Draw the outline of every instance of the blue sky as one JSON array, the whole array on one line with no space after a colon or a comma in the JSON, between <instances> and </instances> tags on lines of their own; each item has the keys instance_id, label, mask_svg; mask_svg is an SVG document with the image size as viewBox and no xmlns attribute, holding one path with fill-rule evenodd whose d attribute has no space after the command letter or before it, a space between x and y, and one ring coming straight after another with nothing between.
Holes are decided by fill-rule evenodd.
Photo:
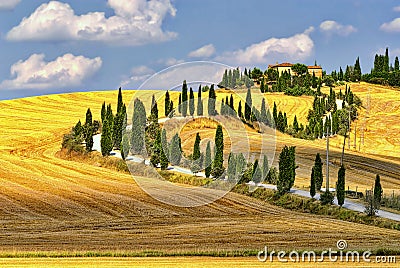
<instances>
[{"instance_id":1,"label":"blue sky","mask_svg":"<svg viewBox=\"0 0 400 268\"><path fill-rule=\"evenodd\" d=\"M268 64L287 61L313 64L315 60L328 72L355 63L356 56L360 56L362 71L367 72L371 69L375 52L383 53L386 46L390 48L391 63L395 56L400 56L400 5L399 1L346 0L326 1L316 0L292 1L232 0L93 0L79 1L1 0L0 8L0 100L53 93L115 89L121 85L125 88L136 88L152 74L175 64L197 60L215 61L232 66L249 67L256 66L264 70Z\"/></svg>"}]
</instances>

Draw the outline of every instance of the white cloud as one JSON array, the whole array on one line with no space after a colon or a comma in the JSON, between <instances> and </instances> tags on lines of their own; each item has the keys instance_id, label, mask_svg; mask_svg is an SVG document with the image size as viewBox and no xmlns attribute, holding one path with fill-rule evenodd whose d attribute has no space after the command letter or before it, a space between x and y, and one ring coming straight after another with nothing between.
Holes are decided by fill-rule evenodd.
<instances>
[{"instance_id":1,"label":"white cloud","mask_svg":"<svg viewBox=\"0 0 400 268\"><path fill-rule=\"evenodd\" d=\"M45 3L40 6L28 17L23 18L19 25L11 29L7 35L7 39L13 41L50 41L83 40L100 41L120 45L140 45L148 43L167 41L174 38L178 35L173 32L165 32L162 28L162 23L165 17L169 14L175 17L176 11L169 0L129 0L125 1L115 0L108 0L108 4L114 11L116 15L106 18L104 12L92 12L77 16L69 4L56 1Z\"/></svg>"},{"instance_id":2,"label":"white cloud","mask_svg":"<svg viewBox=\"0 0 400 268\"><path fill-rule=\"evenodd\" d=\"M157 61L157 63L162 64L168 67L171 66L185 62L185 61L181 59L177 59L172 57L171 58L161 59Z\"/></svg>"},{"instance_id":3,"label":"white cloud","mask_svg":"<svg viewBox=\"0 0 400 268\"><path fill-rule=\"evenodd\" d=\"M393 11L398 12L400 12L400 6L395 6L397 7L393 7Z\"/></svg>"},{"instance_id":4,"label":"white cloud","mask_svg":"<svg viewBox=\"0 0 400 268\"><path fill-rule=\"evenodd\" d=\"M383 23L380 27L381 30L388 32L400 32L400 18L397 18L393 20L392 21L387 23Z\"/></svg>"},{"instance_id":5,"label":"white cloud","mask_svg":"<svg viewBox=\"0 0 400 268\"><path fill-rule=\"evenodd\" d=\"M140 65L142 66L137 66L133 68L132 67L131 73L129 77L124 79L121 83L121 86L125 86L130 84L134 84L138 82L142 82L146 80L148 78L156 72L152 69L144 65Z\"/></svg>"},{"instance_id":6,"label":"white cloud","mask_svg":"<svg viewBox=\"0 0 400 268\"><path fill-rule=\"evenodd\" d=\"M216 60L231 63L235 65L265 63L272 62L278 60L302 60L307 58L313 53L314 43L309 35L314 29L312 26L302 33L293 35L293 36L285 38L271 38L259 43L253 44L243 49L237 50L238 51L226 52L216 58Z\"/></svg>"},{"instance_id":7,"label":"white cloud","mask_svg":"<svg viewBox=\"0 0 400 268\"><path fill-rule=\"evenodd\" d=\"M212 44L208 44L208 45L203 46L189 53L188 56L192 58L208 58L214 55L215 51L216 51L214 46Z\"/></svg>"},{"instance_id":8,"label":"white cloud","mask_svg":"<svg viewBox=\"0 0 400 268\"><path fill-rule=\"evenodd\" d=\"M1 0L0 5L0 10L12 10L19 4L21 0Z\"/></svg>"},{"instance_id":9,"label":"white cloud","mask_svg":"<svg viewBox=\"0 0 400 268\"><path fill-rule=\"evenodd\" d=\"M37 89L60 88L71 87L80 85L82 81L91 76L99 70L102 64L101 58L99 57L92 59L81 56L75 56L71 54L66 54L50 62L45 62L45 54L33 54L26 61L21 60L11 66L11 75L13 79L3 81L0 85L0 89Z\"/></svg>"},{"instance_id":10,"label":"white cloud","mask_svg":"<svg viewBox=\"0 0 400 268\"><path fill-rule=\"evenodd\" d=\"M333 34L337 34L343 36L347 36L352 33L356 32L357 30L354 26L350 25L343 25L335 21L331 20L326 20L321 23L319 27L321 32L325 33L329 35Z\"/></svg>"}]
</instances>

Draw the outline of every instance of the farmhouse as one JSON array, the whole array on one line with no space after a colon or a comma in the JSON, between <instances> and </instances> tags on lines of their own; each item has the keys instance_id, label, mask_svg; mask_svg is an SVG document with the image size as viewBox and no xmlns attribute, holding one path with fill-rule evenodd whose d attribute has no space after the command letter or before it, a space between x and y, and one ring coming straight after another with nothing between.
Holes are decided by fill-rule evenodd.
<instances>
[{"instance_id":1,"label":"farmhouse","mask_svg":"<svg viewBox=\"0 0 400 268\"><path fill-rule=\"evenodd\" d=\"M279 63L277 63L273 65L269 65L268 68L276 69L279 75L279 76L286 71L288 73L292 75L296 75L296 73L291 69L294 64L286 62L284 63L277 64ZM311 76L314 73L317 78L322 78L322 67L320 66L307 66L308 70L308 72Z\"/></svg>"}]
</instances>

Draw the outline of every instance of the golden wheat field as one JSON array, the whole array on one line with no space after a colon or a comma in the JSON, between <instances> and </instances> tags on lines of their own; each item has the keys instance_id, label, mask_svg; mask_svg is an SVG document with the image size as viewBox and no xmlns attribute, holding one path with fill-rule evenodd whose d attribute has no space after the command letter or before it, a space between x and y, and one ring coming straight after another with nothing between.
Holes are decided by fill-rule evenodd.
<instances>
[{"instance_id":1,"label":"golden wheat field","mask_svg":"<svg viewBox=\"0 0 400 268\"><path fill-rule=\"evenodd\" d=\"M7 252L34 251L129 251L139 252L151 250L169 252L223 251L242 250L260 250L266 245L279 249L317 249L335 247L337 239L346 239L352 249L400 248L400 232L381 228L346 222L325 217L298 213L275 207L251 198L232 193L209 205L192 208L182 208L160 203L144 193L136 184L131 176L103 167L99 164L64 160L57 157L62 137L79 119L83 122L86 109L90 106L95 119L99 119L102 101L116 105L117 91L102 91L42 96L0 102L0 185L0 218L1 222L0 251ZM305 179L317 150L323 152L323 145L309 141L300 141L279 133L277 150L284 144L297 144L300 173ZM308 98L297 98L274 94L266 96L269 103L275 99L282 110L296 109L303 119L312 100ZM383 187L399 188L397 176L390 175L382 177ZM124 99L127 103L133 95L134 91L123 91ZM190 146L189 140L193 138L189 130L181 133L187 137L186 147ZM385 167L396 168L397 159L389 163L382 162ZM154 92L141 92L149 103ZM364 174L365 185L369 185L374 179ZM251 133L255 147L258 142L255 133ZM161 97L159 108L163 115L163 101ZM368 159L356 154L354 159Z\"/></svg>"},{"instance_id":2,"label":"golden wheat field","mask_svg":"<svg viewBox=\"0 0 400 268\"><path fill-rule=\"evenodd\" d=\"M223 267L296 267L304 267L308 268L315 267L346 267L394 267L395 263L380 263L372 262L368 263L362 262L331 262L327 259L322 262L294 262L282 263L275 259L273 262L259 262L256 257L215 258L209 257L160 257L156 258L150 257L145 258L82 258L78 259L74 258L68 258L48 259L44 258L20 259L0 259L0 265L3 267L64 267L134 267L146 268L165 267L192 267L196 268Z\"/></svg>"}]
</instances>

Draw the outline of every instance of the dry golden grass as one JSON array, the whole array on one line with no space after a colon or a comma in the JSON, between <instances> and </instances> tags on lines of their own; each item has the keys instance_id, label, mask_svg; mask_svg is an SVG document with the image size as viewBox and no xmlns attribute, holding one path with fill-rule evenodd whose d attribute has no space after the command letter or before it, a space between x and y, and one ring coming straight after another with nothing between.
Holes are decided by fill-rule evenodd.
<instances>
[{"instance_id":1,"label":"dry golden grass","mask_svg":"<svg viewBox=\"0 0 400 268\"><path fill-rule=\"evenodd\" d=\"M104 100L115 105L117 95L116 91L96 92L53 95L0 102L0 126L2 130L0 138L0 211L1 222L0 251L83 251L90 250L105 251L114 250L141 251L146 250L175 251L211 251L261 249L266 245L281 249L295 248L300 249L333 247L338 239L346 239L353 248L363 249L396 248L400 246L400 232L288 211L242 195L230 194L210 205L194 208L180 208L161 203L146 195L136 184L131 176L108 169L91 162L76 162L58 158L56 154L60 149L61 138L79 118L83 121L87 107L91 108L95 119L99 119L101 104ZM298 143L284 135L279 135L279 143ZM124 99L128 101L134 92L124 91ZM300 145L309 148L313 142L302 141ZM144 92L150 101L153 92Z\"/></svg>"}]
</instances>

